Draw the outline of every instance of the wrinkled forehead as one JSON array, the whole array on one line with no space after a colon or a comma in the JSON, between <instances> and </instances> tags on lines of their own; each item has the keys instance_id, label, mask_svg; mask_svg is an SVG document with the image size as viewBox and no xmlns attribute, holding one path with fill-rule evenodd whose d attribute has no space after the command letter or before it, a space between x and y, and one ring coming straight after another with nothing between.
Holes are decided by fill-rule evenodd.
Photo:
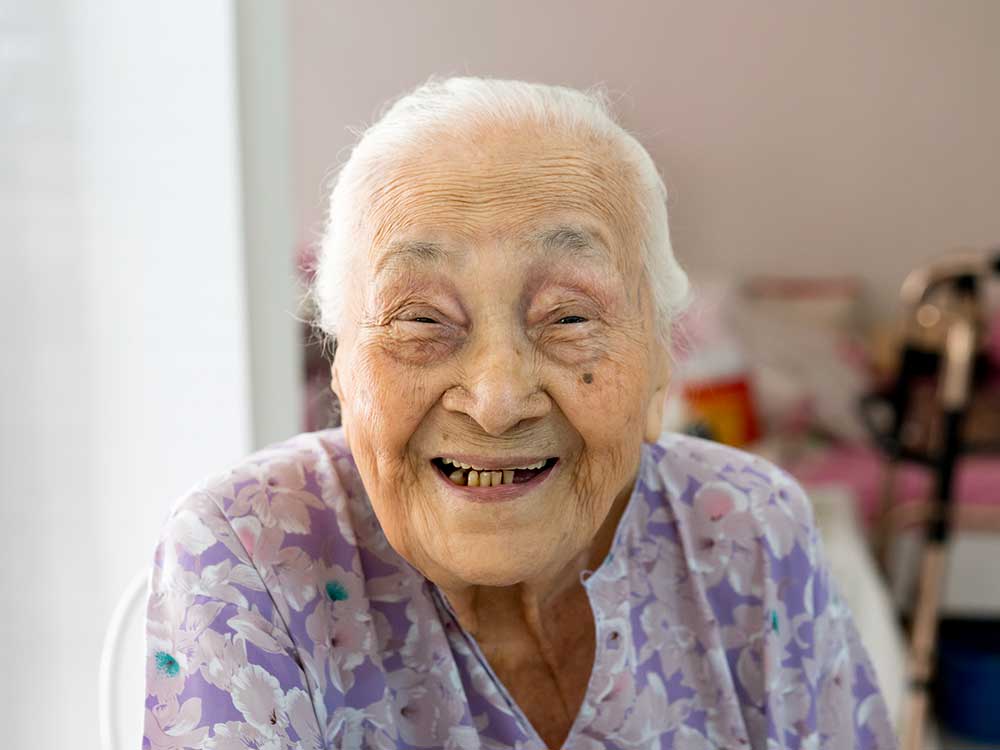
<instances>
[{"instance_id":1,"label":"wrinkled forehead","mask_svg":"<svg viewBox=\"0 0 1000 750\"><path fill-rule=\"evenodd\" d=\"M483 239L502 246L545 249L546 243L588 245L602 251L625 278L631 278L638 267L640 238L639 211L636 201L636 183L631 167L618 158L612 146L523 129L488 133L471 140L439 140L431 146L400 157L384 167L373 188L366 207L369 267L381 266L385 255L404 242L452 238L472 246Z\"/></svg>"}]
</instances>

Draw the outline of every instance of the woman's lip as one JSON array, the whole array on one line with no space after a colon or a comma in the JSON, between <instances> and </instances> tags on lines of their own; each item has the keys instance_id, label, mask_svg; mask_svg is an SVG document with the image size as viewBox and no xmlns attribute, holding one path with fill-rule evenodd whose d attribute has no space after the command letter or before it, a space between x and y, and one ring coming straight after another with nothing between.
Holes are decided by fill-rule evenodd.
<instances>
[{"instance_id":1,"label":"woman's lip","mask_svg":"<svg viewBox=\"0 0 1000 750\"><path fill-rule=\"evenodd\" d=\"M441 482L463 500L474 502L502 502L516 499L538 487L557 471L563 462L558 460L554 465L538 473L526 482L487 487L471 487L454 483L433 465L431 469Z\"/></svg>"}]
</instances>

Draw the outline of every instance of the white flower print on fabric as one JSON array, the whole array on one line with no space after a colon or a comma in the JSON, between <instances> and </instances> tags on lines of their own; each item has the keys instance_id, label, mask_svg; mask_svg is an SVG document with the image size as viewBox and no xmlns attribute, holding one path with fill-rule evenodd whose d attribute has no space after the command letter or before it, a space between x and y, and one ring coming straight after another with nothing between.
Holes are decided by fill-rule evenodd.
<instances>
[{"instance_id":1,"label":"white flower print on fabric","mask_svg":"<svg viewBox=\"0 0 1000 750\"><path fill-rule=\"evenodd\" d=\"M228 690L236 674L249 664L246 649L247 639L228 633L224 634L213 630L206 630L198 641L201 675L205 681L220 690Z\"/></svg>"},{"instance_id":2,"label":"white flower print on fabric","mask_svg":"<svg viewBox=\"0 0 1000 750\"><path fill-rule=\"evenodd\" d=\"M695 634L688 628L674 622L675 614L661 601L652 601L642 610L641 619L642 628L646 635L646 640L639 652L639 663L644 662L650 658L657 658L661 673L668 676L686 667L690 662L690 653L696 642Z\"/></svg>"},{"instance_id":3,"label":"white flower print on fabric","mask_svg":"<svg viewBox=\"0 0 1000 750\"><path fill-rule=\"evenodd\" d=\"M758 546L756 535L761 527L752 510L752 502L745 491L720 481L703 484L694 496L692 511L689 517L694 545L694 569L703 576L706 587L716 586L724 576L735 591L746 594L751 593L753 564Z\"/></svg>"},{"instance_id":4,"label":"white flower print on fabric","mask_svg":"<svg viewBox=\"0 0 1000 750\"><path fill-rule=\"evenodd\" d=\"M302 549L286 542L284 530L276 527L265 527L254 517L234 518L233 527L249 554L267 589L272 590L280 589L286 594L283 598L294 610L301 611L318 595L314 560ZM281 607L283 617L290 620L290 614Z\"/></svg>"},{"instance_id":5,"label":"white flower print on fabric","mask_svg":"<svg viewBox=\"0 0 1000 750\"><path fill-rule=\"evenodd\" d=\"M250 725L244 722L231 721L217 724L213 727L213 736L207 740L204 746L205 750L247 750L251 747L255 750L281 750L285 745L278 737L270 737L263 735Z\"/></svg>"},{"instance_id":6,"label":"white flower print on fabric","mask_svg":"<svg viewBox=\"0 0 1000 750\"><path fill-rule=\"evenodd\" d=\"M354 686L354 670L360 666L370 651L374 642L371 618L349 607L336 607L334 601L320 600L306 619L306 631L312 642L313 648L310 655L310 666L315 679L325 685L322 673L329 674L330 684L341 693L345 693Z\"/></svg>"},{"instance_id":7,"label":"white flower print on fabric","mask_svg":"<svg viewBox=\"0 0 1000 750\"><path fill-rule=\"evenodd\" d=\"M393 673L393 706L396 724L401 740L416 747L441 747L448 740L451 729L461 720L462 706L458 698L435 672L418 672L414 670L405 669Z\"/></svg>"},{"instance_id":8,"label":"white flower print on fabric","mask_svg":"<svg viewBox=\"0 0 1000 750\"><path fill-rule=\"evenodd\" d=\"M152 750L185 750L192 747L200 747L209 730L201 725L201 699L194 697L187 700L181 706L175 697L146 712L145 733Z\"/></svg>"},{"instance_id":9,"label":"white flower print on fabric","mask_svg":"<svg viewBox=\"0 0 1000 750\"><path fill-rule=\"evenodd\" d=\"M231 696L235 707L241 712L248 723L264 736L274 738L280 734L288 723L288 719L284 704L284 694L277 678L270 674L259 665L249 663L235 675L230 686Z\"/></svg>"},{"instance_id":10,"label":"white flower print on fabric","mask_svg":"<svg viewBox=\"0 0 1000 750\"><path fill-rule=\"evenodd\" d=\"M409 622L406 638L400 650L400 655L403 663L406 667L414 669L426 668L428 664L433 666L444 635L444 630L440 621L434 617L428 615L426 611L421 612L416 602L412 600L406 605L406 615Z\"/></svg>"},{"instance_id":11,"label":"white flower print on fabric","mask_svg":"<svg viewBox=\"0 0 1000 750\"><path fill-rule=\"evenodd\" d=\"M304 467L298 462L279 457L265 462L247 464L248 482L237 491L229 512L235 516L244 515L252 510L257 518L264 526L279 528L288 533L306 534L311 529L308 508L324 509L324 505L314 494L305 490L305 480Z\"/></svg>"},{"instance_id":12,"label":"white flower print on fabric","mask_svg":"<svg viewBox=\"0 0 1000 750\"><path fill-rule=\"evenodd\" d=\"M225 622L236 634L264 652L275 654L281 654L292 650L294 646L290 638L280 627L276 627L274 622L264 617L255 607L245 610Z\"/></svg>"}]
</instances>

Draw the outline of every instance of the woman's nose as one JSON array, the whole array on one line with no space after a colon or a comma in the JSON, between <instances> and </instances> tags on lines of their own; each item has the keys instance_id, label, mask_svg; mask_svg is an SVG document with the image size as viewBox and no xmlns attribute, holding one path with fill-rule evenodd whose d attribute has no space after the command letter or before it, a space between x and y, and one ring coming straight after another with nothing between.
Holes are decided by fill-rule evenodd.
<instances>
[{"instance_id":1,"label":"woman's nose","mask_svg":"<svg viewBox=\"0 0 1000 750\"><path fill-rule=\"evenodd\" d=\"M542 417L550 411L551 403L548 395L541 390L530 361L522 346L497 344L495 339L480 346L478 352L471 356L464 369L466 376L464 387L452 389L445 394L443 404L448 410L464 412L474 419L487 434L499 436L526 420Z\"/></svg>"}]
</instances>

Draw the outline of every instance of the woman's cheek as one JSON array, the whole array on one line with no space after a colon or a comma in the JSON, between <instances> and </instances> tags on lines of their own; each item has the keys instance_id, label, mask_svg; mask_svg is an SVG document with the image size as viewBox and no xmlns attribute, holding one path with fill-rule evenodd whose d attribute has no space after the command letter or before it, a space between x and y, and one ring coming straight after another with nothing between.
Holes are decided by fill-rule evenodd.
<instances>
[{"instance_id":1,"label":"woman's cheek","mask_svg":"<svg viewBox=\"0 0 1000 750\"><path fill-rule=\"evenodd\" d=\"M556 329L543 332L535 338L535 346L545 359L567 368L585 368L596 369L607 356L608 343L599 331L589 326L581 326L574 329L562 330Z\"/></svg>"},{"instance_id":2,"label":"woman's cheek","mask_svg":"<svg viewBox=\"0 0 1000 750\"><path fill-rule=\"evenodd\" d=\"M367 419L369 424L378 425L383 434L400 434L403 442L409 437L432 404L439 372L436 361L426 364L405 363L400 361L398 352L394 352L384 341L368 342L359 349L354 378L361 394L365 412L357 414L359 419Z\"/></svg>"},{"instance_id":3,"label":"woman's cheek","mask_svg":"<svg viewBox=\"0 0 1000 750\"><path fill-rule=\"evenodd\" d=\"M620 439L622 431L637 423L638 416L644 409L645 384L641 363L630 357L617 357L610 355L567 368L564 391L582 431L584 427L593 428L602 433L618 434Z\"/></svg>"}]
</instances>

